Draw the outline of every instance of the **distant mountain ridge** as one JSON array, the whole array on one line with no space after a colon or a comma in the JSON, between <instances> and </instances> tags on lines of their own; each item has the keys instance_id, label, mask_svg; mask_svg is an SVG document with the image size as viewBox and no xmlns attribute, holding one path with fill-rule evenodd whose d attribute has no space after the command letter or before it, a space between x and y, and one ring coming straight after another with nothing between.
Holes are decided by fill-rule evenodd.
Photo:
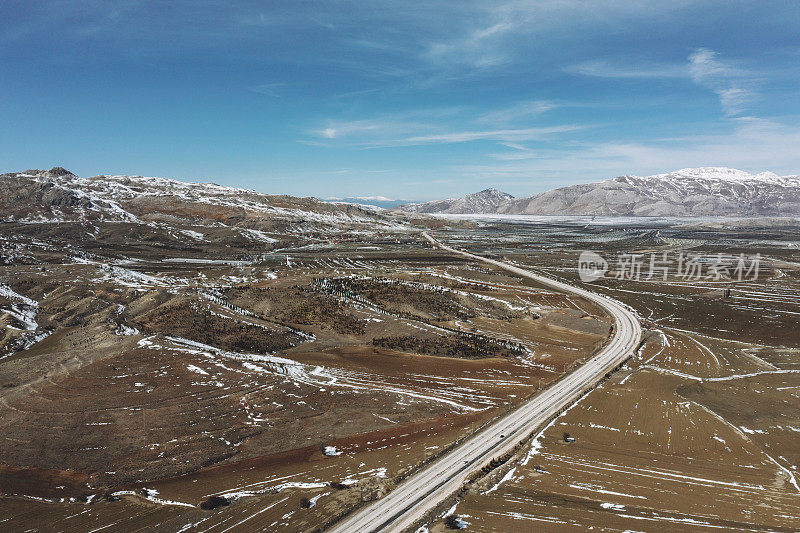
<instances>
[{"instance_id":1,"label":"distant mountain ridge","mask_svg":"<svg viewBox=\"0 0 800 533\"><path fill-rule=\"evenodd\" d=\"M466 195L460 198L417 203L405 204L398 207L401 211L417 213L458 213L471 214L488 213L493 212L504 202L515 198L508 194L493 188L489 188L479 192Z\"/></svg>"},{"instance_id":2,"label":"distant mountain ridge","mask_svg":"<svg viewBox=\"0 0 800 533\"><path fill-rule=\"evenodd\" d=\"M360 206L375 207L383 209L392 209L404 204L408 203L408 200L397 200L381 196L351 196L347 197L328 197L323 199L323 201L334 203L349 204L355 204Z\"/></svg>"},{"instance_id":3,"label":"distant mountain ridge","mask_svg":"<svg viewBox=\"0 0 800 533\"><path fill-rule=\"evenodd\" d=\"M483 213L549 215L649 216L789 216L800 215L800 175L780 176L770 172L755 174L724 167L702 167L683 169L668 173L642 177L628 175L598 182L558 188L529 197L505 199L480 211L474 206L462 210L463 201L472 194L459 199L425 203L426 212L457 213L472 214ZM446 209L434 210L438 203Z\"/></svg>"}]
</instances>

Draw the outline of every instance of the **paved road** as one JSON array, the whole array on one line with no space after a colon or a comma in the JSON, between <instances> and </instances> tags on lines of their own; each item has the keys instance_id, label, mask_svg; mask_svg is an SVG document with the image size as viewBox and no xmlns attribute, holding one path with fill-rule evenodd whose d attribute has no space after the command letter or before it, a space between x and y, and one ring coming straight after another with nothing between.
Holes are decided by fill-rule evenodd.
<instances>
[{"instance_id":1,"label":"paved road","mask_svg":"<svg viewBox=\"0 0 800 533\"><path fill-rule=\"evenodd\" d=\"M330 533L374 532L400 532L410 527L438 504L459 490L469 476L490 462L492 458L501 456L510 451L534 431L596 384L605 374L630 356L640 342L641 328L635 316L620 303L612 299L544 277L506 263L485 258L442 245L427 234L422 234L428 241L444 250L498 266L521 276L530 278L553 289L580 296L601 306L612 316L615 322L613 337L599 353L570 374L492 423L405 480L383 498L363 507L330 528Z\"/></svg>"}]
</instances>

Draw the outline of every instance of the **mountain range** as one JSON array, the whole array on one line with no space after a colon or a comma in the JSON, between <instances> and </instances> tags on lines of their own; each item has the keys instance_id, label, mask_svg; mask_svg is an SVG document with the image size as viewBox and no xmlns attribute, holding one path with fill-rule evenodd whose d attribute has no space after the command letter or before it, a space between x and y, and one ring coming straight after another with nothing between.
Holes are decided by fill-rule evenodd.
<instances>
[{"instance_id":1,"label":"mountain range","mask_svg":"<svg viewBox=\"0 0 800 533\"><path fill-rule=\"evenodd\" d=\"M81 178L60 167L49 169L0 174L0 215L4 221L35 222L82 221L169 222L181 221L205 225L227 225L263 231L297 232L320 231L342 225L395 226L399 221L391 212L364 205L384 202L390 199L371 197L330 201L280 195L272 195L209 183L191 183L155 177L105 175ZM722 216L739 217L800 215L800 175L780 176L770 172L754 174L724 167L701 167L642 177L629 175L598 182L562 187L528 197L517 198L492 188L458 198L385 207L404 213L573 215L626 216Z\"/></svg>"},{"instance_id":2,"label":"mountain range","mask_svg":"<svg viewBox=\"0 0 800 533\"><path fill-rule=\"evenodd\" d=\"M406 212L427 213L566 215L629 216L787 216L800 215L800 175L780 176L770 172L755 174L723 167L700 167L683 169L668 173L643 177L628 175L593 183L562 187L529 197L514 198L493 188L456 199L404 205L397 208Z\"/></svg>"}]
</instances>

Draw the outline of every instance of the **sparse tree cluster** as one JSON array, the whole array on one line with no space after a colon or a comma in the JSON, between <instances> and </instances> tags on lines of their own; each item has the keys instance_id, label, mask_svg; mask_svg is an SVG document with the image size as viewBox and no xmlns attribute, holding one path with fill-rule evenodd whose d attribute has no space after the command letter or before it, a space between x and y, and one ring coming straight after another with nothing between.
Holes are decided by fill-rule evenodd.
<instances>
[{"instance_id":1,"label":"sparse tree cluster","mask_svg":"<svg viewBox=\"0 0 800 533\"><path fill-rule=\"evenodd\" d=\"M458 302L450 290L444 287L387 278L369 278L353 276L345 278L318 278L313 281L312 287L331 294L369 305L377 306L398 316L412 319L425 320L425 318L407 310L413 309L431 316L434 321L444 321L474 318L475 312Z\"/></svg>"},{"instance_id":2,"label":"sparse tree cluster","mask_svg":"<svg viewBox=\"0 0 800 533\"><path fill-rule=\"evenodd\" d=\"M234 351L261 353L270 353L290 348L299 343L300 339L295 333L271 331L263 327L214 315L183 301L179 303L158 308L137 319L136 324L144 333L159 333L182 337L195 341Z\"/></svg>"},{"instance_id":3,"label":"sparse tree cluster","mask_svg":"<svg viewBox=\"0 0 800 533\"><path fill-rule=\"evenodd\" d=\"M383 337L373 339L374 346L395 350L431 355L462 358L509 357L520 357L526 353L523 347L514 343L494 339L474 333L459 332L446 337L428 338L420 338L412 336L405 336Z\"/></svg>"},{"instance_id":4,"label":"sparse tree cluster","mask_svg":"<svg viewBox=\"0 0 800 533\"><path fill-rule=\"evenodd\" d=\"M264 312L268 320L278 321L283 324L316 325L324 329L329 329L341 334L363 335L367 322L352 315L341 302L334 297L311 289L307 286L294 286L295 287L275 289L267 288L245 289L230 293L236 296L240 296L255 300L269 309Z\"/></svg>"}]
</instances>

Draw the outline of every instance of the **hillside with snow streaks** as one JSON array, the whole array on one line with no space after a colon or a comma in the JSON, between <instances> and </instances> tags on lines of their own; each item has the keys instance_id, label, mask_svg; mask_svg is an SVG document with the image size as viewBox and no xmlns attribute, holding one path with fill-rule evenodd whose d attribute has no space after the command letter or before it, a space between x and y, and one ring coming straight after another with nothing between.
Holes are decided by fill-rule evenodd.
<instances>
[{"instance_id":1,"label":"hillside with snow streaks","mask_svg":"<svg viewBox=\"0 0 800 533\"><path fill-rule=\"evenodd\" d=\"M682 217L724 216L733 217L768 216L800 216L800 175L780 176L769 171L756 174L724 167L701 167L683 169L668 173L646 176L625 175L599 182L562 187L529 197L514 198L495 189L489 189L459 198L398 206L397 210L416 213L539 215L560 215Z\"/></svg>"},{"instance_id":2,"label":"hillside with snow streaks","mask_svg":"<svg viewBox=\"0 0 800 533\"><path fill-rule=\"evenodd\" d=\"M396 227L395 222L371 209L348 204L335 204L308 198L263 194L256 191L218 185L213 183L195 183L157 177L106 175L82 178L60 167L47 170L31 170L0 175L0 209L4 220L22 222L97 221L139 222L143 223L191 221L204 225L230 224L253 230L248 236L262 241L270 238L264 232L263 222L283 221L291 225L286 230L299 231L342 225L376 225L380 227ZM194 232L189 238L197 238L201 233ZM311 223L303 227L294 224Z\"/></svg>"},{"instance_id":3,"label":"hillside with snow streaks","mask_svg":"<svg viewBox=\"0 0 800 533\"><path fill-rule=\"evenodd\" d=\"M491 188L475 193L466 195L460 198L440 200L421 203L412 203L399 206L397 210L416 213L439 213L466 214L489 213L494 212L502 203L513 199L513 196L493 188Z\"/></svg>"},{"instance_id":4,"label":"hillside with snow streaks","mask_svg":"<svg viewBox=\"0 0 800 533\"><path fill-rule=\"evenodd\" d=\"M324 388L329 387L359 391L380 391L422 402L429 402L442 404L457 412L474 412L494 406L499 399L486 395L482 395L479 391L462 386L447 391L443 391L425 384L423 379L416 388L394 383L378 374L316 365L307 365L287 358L274 355L252 354L231 352L201 343L182 338L168 336L164 339L168 344L159 344L151 336L138 341L139 347L158 350L163 349L179 350L199 355L218 362L220 358L229 362L236 361L247 371L253 373L263 373L281 376L298 383Z\"/></svg>"},{"instance_id":5,"label":"hillside with snow streaks","mask_svg":"<svg viewBox=\"0 0 800 533\"><path fill-rule=\"evenodd\" d=\"M512 200L503 203L495 212L509 214L558 215L641 216L787 216L800 214L800 176L779 176L770 172L751 174L743 171L721 167L705 167L679 170L674 172L643 177L623 176L600 182L560 188L531 197Z\"/></svg>"}]
</instances>

